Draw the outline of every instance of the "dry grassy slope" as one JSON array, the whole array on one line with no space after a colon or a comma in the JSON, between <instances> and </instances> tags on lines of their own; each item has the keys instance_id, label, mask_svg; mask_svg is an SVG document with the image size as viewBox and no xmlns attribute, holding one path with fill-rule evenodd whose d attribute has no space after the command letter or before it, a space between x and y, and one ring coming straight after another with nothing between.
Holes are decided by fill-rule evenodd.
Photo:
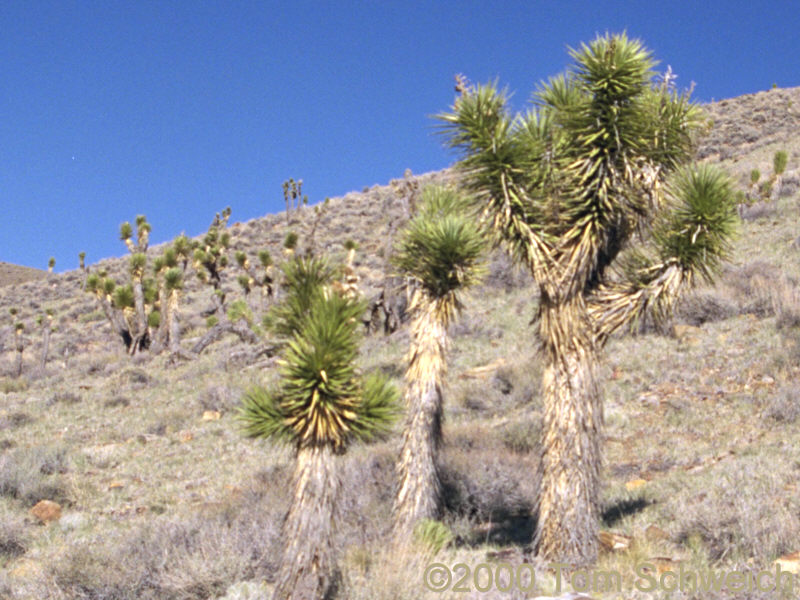
<instances>
[{"instance_id":1,"label":"dry grassy slope","mask_svg":"<svg viewBox=\"0 0 800 600\"><path fill-rule=\"evenodd\" d=\"M0 598L190 599L250 597L243 582L270 580L276 565L281 515L286 508L291 453L282 448L242 439L234 415L241 394L252 382L273 380L274 371L267 362L248 364L231 357L239 341L225 338L197 360L171 367L164 357L124 357L89 296L80 293L81 273L69 272L44 280L0 288L0 317L18 305L28 325L25 375L20 382L5 376L13 359L7 343L0 357ZM657 556L680 560L693 569L766 568L780 554L800 549L800 504L797 493L797 466L800 462L800 394L797 387L800 359L800 254L791 244L800 229L797 194L792 191L743 225L732 259L716 288L702 288L684 303L677 322L696 326L671 335L619 335L609 343L601 373L605 382L604 528L636 539L629 553L604 553L598 567L628 573L635 562ZM514 277L498 258L487 285L470 296L464 317L452 329L444 456L447 508L444 520L458 542L436 560L477 565L500 549L514 565L529 559L537 569L538 594L551 594L553 579L527 551L532 522L526 517L537 490L538 434L541 426L540 367L529 322L536 300L525 276ZM385 549L398 436L372 447L355 447L343 461L345 489L340 531L344 598L464 598L463 594L430 594L420 584L427 559L416 552ZM706 141L702 155L744 175L755 165L767 174L774 149L791 150L787 180L797 176L799 126L786 107L798 90L777 90L710 105L718 131ZM319 229L319 247L341 257L348 236L361 243L358 266L367 288L376 283L386 267L381 252L391 226L404 218L402 205L390 184L334 199ZM265 245L278 257L286 226L284 214L231 225L235 248L251 252ZM401 383L407 333L402 330L391 336L374 335L364 340L363 368L381 368ZM56 308L58 329L53 336L53 358L43 374L34 367L40 336L32 320L47 307ZM184 308L186 337L200 335L205 326L196 314L208 304L208 291L191 281ZM42 497L62 502L65 516L49 528L37 525L27 511ZM125 258L101 262L110 272L123 273ZM738 131L749 126L763 133L743 142ZM235 267L227 272L225 287L235 290ZM421 176L422 182L449 178L446 172ZM7 338L9 321L0 322L0 345ZM476 598L506 598L506 594L466 594ZM703 598L737 598L723 590ZM220 419L203 419L204 411L219 411ZM308 219L291 226L302 234Z\"/></svg>"}]
</instances>

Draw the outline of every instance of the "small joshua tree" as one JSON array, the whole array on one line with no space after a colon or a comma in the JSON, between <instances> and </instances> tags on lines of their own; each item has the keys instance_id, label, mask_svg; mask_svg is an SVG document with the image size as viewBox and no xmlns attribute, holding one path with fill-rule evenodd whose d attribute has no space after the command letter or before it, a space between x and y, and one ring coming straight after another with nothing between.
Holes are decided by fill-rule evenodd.
<instances>
[{"instance_id":1,"label":"small joshua tree","mask_svg":"<svg viewBox=\"0 0 800 600\"><path fill-rule=\"evenodd\" d=\"M83 275L83 280L81 288L82 291L85 291L88 274L88 271L85 264L86 252L82 251L78 253L79 261L79 267Z\"/></svg>"},{"instance_id":2,"label":"small joshua tree","mask_svg":"<svg viewBox=\"0 0 800 600\"><path fill-rule=\"evenodd\" d=\"M37 323L42 329L43 340L42 347L42 352L40 366L43 371L45 367L49 353L50 337L53 327L54 309L47 308L44 315L39 315L37 318Z\"/></svg>"},{"instance_id":3,"label":"small joshua tree","mask_svg":"<svg viewBox=\"0 0 800 600\"><path fill-rule=\"evenodd\" d=\"M788 161L788 155L786 151L780 150L775 153L773 159L773 180L772 195L779 198L782 185L782 177L785 171Z\"/></svg>"},{"instance_id":4,"label":"small joshua tree","mask_svg":"<svg viewBox=\"0 0 800 600\"><path fill-rule=\"evenodd\" d=\"M56 263L56 261L54 257L50 257L48 261L48 274L52 274L54 268Z\"/></svg>"},{"instance_id":5,"label":"small joshua tree","mask_svg":"<svg viewBox=\"0 0 800 600\"><path fill-rule=\"evenodd\" d=\"M14 371L14 375L17 379L21 376L23 368L23 363L24 341L23 335L24 331L24 323L16 320L19 314L17 307L10 307L9 312L12 319L16 321L14 324L15 342L16 358Z\"/></svg>"},{"instance_id":6,"label":"small joshua tree","mask_svg":"<svg viewBox=\"0 0 800 600\"><path fill-rule=\"evenodd\" d=\"M136 226L136 242L133 241L133 228L129 222L123 223L120 227L120 238L125 244L131 254L129 265L135 317L132 323L133 327L131 331L132 339L128 352L133 355L149 346L150 340L148 318L145 302L145 284L144 277L147 259L146 254L149 243L149 235L151 231L151 226L144 215L138 215L135 220Z\"/></svg>"},{"instance_id":7,"label":"small joshua tree","mask_svg":"<svg viewBox=\"0 0 800 600\"><path fill-rule=\"evenodd\" d=\"M394 507L395 531L406 539L422 520L439 518L441 486L438 470L437 456L442 434L443 388L446 369L447 327L461 308L459 294L477 282L482 270L479 260L484 245L476 224L459 210L459 199L453 190L429 186L422 192L422 207L401 234L393 261L403 275L412 277L416 284L409 310L412 316L410 345L406 375L405 402L407 414L400 460L398 464L399 485Z\"/></svg>"},{"instance_id":8,"label":"small joshua tree","mask_svg":"<svg viewBox=\"0 0 800 600\"><path fill-rule=\"evenodd\" d=\"M292 445L295 450L292 505L283 524L284 547L273 598L277 600L329 598L336 586L337 570L333 539L341 486L337 456L343 453L352 442L372 439L388 431L396 412L396 391L380 375L361 376L355 364L358 353L358 323L364 308L363 303L334 293L330 285L330 270L324 262L317 259L296 258L286 267L288 291L274 326L289 339L280 364L280 384L276 390L256 388L245 395L242 414L247 434L252 437L277 439Z\"/></svg>"},{"instance_id":9,"label":"small joshua tree","mask_svg":"<svg viewBox=\"0 0 800 600\"><path fill-rule=\"evenodd\" d=\"M225 313L225 295L222 289L222 272L228 265L227 251L230 245L230 233L225 230L231 213L230 208L226 208L222 213L218 213L201 242L194 250L193 258L195 270L199 279L212 287L213 291L212 299L214 304L214 312L219 319Z\"/></svg>"},{"instance_id":10,"label":"small joshua tree","mask_svg":"<svg viewBox=\"0 0 800 600\"><path fill-rule=\"evenodd\" d=\"M291 224L291 213L297 211L302 201L303 206L307 205L308 201L307 195L303 195L302 191L303 179L295 181L292 177L288 180L284 181L282 186L286 207L287 226Z\"/></svg>"},{"instance_id":11,"label":"small joshua tree","mask_svg":"<svg viewBox=\"0 0 800 600\"><path fill-rule=\"evenodd\" d=\"M539 290L538 331L544 362L544 416L541 469L542 478L534 543L540 557L580 564L592 563L597 555L602 408L597 369L601 349L615 330L647 314L666 315L678 295L700 278L711 279L727 253L736 215L729 177L711 166L690 164L702 115L687 93L678 93L667 78L656 79L651 54L641 42L622 35L603 35L571 52L574 63L565 74L552 78L534 97L535 105L527 114L510 117L505 94L492 85L468 87L456 100L451 112L440 116L450 146L461 151L463 181L486 228L529 270Z\"/></svg>"}]
</instances>

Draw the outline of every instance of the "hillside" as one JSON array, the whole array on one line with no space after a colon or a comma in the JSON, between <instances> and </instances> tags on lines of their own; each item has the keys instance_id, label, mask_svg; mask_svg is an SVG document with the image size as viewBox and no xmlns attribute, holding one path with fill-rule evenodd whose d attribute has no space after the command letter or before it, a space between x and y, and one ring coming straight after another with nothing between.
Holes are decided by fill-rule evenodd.
<instances>
[{"instance_id":1,"label":"hillside","mask_svg":"<svg viewBox=\"0 0 800 600\"><path fill-rule=\"evenodd\" d=\"M41 270L12 264L0 261L0 287L20 284L29 281L41 279L45 277L47 273Z\"/></svg>"},{"instance_id":2,"label":"hillside","mask_svg":"<svg viewBox=\"0 0 800 600\"><path fill-rule=\"evenodd\" d=\"M274 357L253 354L236 336L224 337L192 361L172 361L165 355L127 357L92 296L82 291L83 273L74 271L0 288L0 598L245 600L270 587L277 566L281 520L289 504L290 450L243 438L235 413L242 394L252 383L274 381ZM700 156L731 171L744 190L753 167L768 176L774 151L787 150L788 166L776 199L745 209L733 256L715 287L700 287L682 302L671 329L620 333L609 343L601 370L605 400L603 530L622 536L626 550L605 550L597 568L628 573L641 560L718 571L771 569L776 558L800 550L800 501L796 484L800 453L800 250L794 242L800 233L800 87L723 100L706 107L715 125L701 146ZM552 573L530 553L531 507L536 497L542 412L536 339L529 324L538 299L527 274L517 272L500 252L493 253L485 284L468 296L463 317L452 327L443 466L447 501L446 524L455 540L434 562L475 565L494 560L534 566L543 596L554 592ZM498 593L435 594L422 587L422 573L433 558L386 547L399 434L374 446L355 448L344 457L344 501L337 543L341 550L344 599L481 598L526 597ZM386 259L394 233L407 218L408 199L427 183L454 180L451 172L406 177L331 200L316 228L316 247L342 261L347 238L359 243L355 266L363 293L370 298L393 285ZM307 207L291 218L282 213L230 226L232 252L244 249L253 260L260 247L279 257L287 229L298 232L303 245L314 226L314 207ZM387 336L380 331L364 336L361 368L383 370L401 386L409 333L405 325ZM211 305L211 291L191 275L181 305L183 343L188 348L208 330L202 311ZM15 378L10 307L17 307L26 326L23 376ZM50 307L56 313L47 368L38 368L42 335L34 320ZM43 498L61 505L61 518L44 526L29 510ZM240 297L234 264L223 271L223 287L231 298ZM122 278L126 256L89 266ZM742 597L723 590L701 596L714 599ZM772 598L776 595L757 591L748 598Z\"/></svg>"}]
</instances>

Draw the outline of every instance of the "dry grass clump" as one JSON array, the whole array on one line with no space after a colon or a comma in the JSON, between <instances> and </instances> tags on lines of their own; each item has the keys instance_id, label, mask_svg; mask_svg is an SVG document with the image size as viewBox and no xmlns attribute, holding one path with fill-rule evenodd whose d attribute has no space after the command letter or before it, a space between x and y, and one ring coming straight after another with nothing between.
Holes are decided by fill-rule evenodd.
<instances>
[{"instance_id":1,"label":"dry grass clump","mask_svg":"<svg viewBox=\"0 0 800 600\"><path fill-rule=\"evenodd\" d=\"M772 307L776 320L776 326L779 330L786 328L794 328L800 326L800 288L785 277L781 277L780 279L771 290Z\"/></svg>"},{"instance_id":2,"label":"dry grass clump","mask_svg":"<svg viewBox=\"0 0 800 600\"><path fill-rule=\"evenodd\" d=\"M800 391L795 385L785 384L778 389L776 393L769 398L762 414L766 418L776 422L790 424L795 423L800 415Z\"/></svg>"},{"instance_id":3,"label":"dry grass clump","mask_svg":"<svg viewBox=\"0 0 800 600\"><path fill-rule=\"evenodd\" d=\"M701 538L711 561L734 561L755 558L764 565L783 554L797 550L797 541L800 537L800 501L795 493L787 494L787 487L796 480L796 473L792 473L789 465L780 465L763 457L747 456L734 461L723 462L714 470L711 485L692 499L680 498L682 506L674 506L678 539L687 544L694 535Z\"/></svg>"},{"instance_id":4,"label":"dry grass clump","mask_svg":"<svg viewBox=\"0 0 800 600\"><path fill-rule=\"evenodd\" d=\"M29 544L29 539L25 529L25 524L23 518L17 513L6 508L0 509L0 566L7 561L22 555L27 551ZM0 592L3 586L0 582Z\"/></svg>"},{"instance_id":5,"label":"dry grass clump","mask_svg":"<svg viewBox=\"0 0 800 600\"><path fill-rule=\"evenodd\" d=\"M7 451L0 455L0 495L16 499L29 507L44 499L51 500L64 504L69 504L68 493L60 476L68 472L68 461L65 448L47 447L19 447Z\"/></svg>"},{"instance_id":6,"label":"dry grass clump","mask_svg":"<svg viewBox=\"0 0 800 600\"><path fill-rule=\"evenodd\" d=\"M279 533L283 504L263 493L244 492L237 502L188 515L163 515L138 524L130 528L111 532L107 530L75 545L53 565L54 585L69 598L92 600L205 600L223 595L228 588L241 581L271 579L279 553Z\"/></svg>"}]
</instances>

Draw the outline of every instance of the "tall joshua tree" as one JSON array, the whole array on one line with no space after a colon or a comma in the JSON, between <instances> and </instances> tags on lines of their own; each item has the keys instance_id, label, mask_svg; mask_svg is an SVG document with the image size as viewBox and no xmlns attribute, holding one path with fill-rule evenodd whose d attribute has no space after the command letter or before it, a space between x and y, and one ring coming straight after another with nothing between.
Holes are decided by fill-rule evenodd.
<instances>
[{"instance_id":1,"label":"tall joshua tree","mask_svg":"<svg viewBox=\"0 0 800 600\"><path fill-rule=\"evenodd\" d=\"M280 364L281 386L276 390L254 389L245 396L242 414L247 432L252 437L277 438L295 446L296 456L293 483L293 502L284 523L284 550L273 599L331 598L336 586L336 564L333 545L333 534L341 485L336 455L343 453L352 441L370 439L386 431L394 418L396 393L386 380L376 375L362 377L355 366L358 350L358 327L364 304L331 291L329 271L322 260L301 258L293 260L291 266L285 268L290 289L275 324L277 331L291 334Z\"/></svg>"},{"instance_id":2,"label":"tall joshua tree","mask_svg":"<svg viewBox=\"0 0 800 600\"><path fill-rule=\"evenodd\" d=\"M393 262L403 274L413 278L416 284L409 311L412 315L411 339L406 376L405 402L407 413L401 455L398 465L399 486L394 508L395 530L402 537L407 537L421 519L437 519L440 506L440 482L436 455L442 436L443 382L446 371L447 327L461 308L459 293L475 283L482 270L478 261L484 245L476 223L458 210L460 203L455 191L438 187L428 187L423 191L421 209L401 234Z\"/></svg>"},{"instance_id":3,"label":"tall joshua tree","mask_svg":"<svg viewBox=\"0 0 800 600\"><path fill-rule=\"evenodd\" d=\"M686 93L677 92L668 77L656 81L651 53L640 42L623 35L604 35L570 52L574 63L565 74L550 79L534 96L534 105L528 113L511 118L505 94L492 85L465 87L449 113L440 116L450 146L461 151L464 181L488 228L530 272L539 288L538 331L545 363L543 382L545 409L542 448L542 479L535 542L539 555L583 565L596 559L602 404L596 372L600 352L611 332L649 312L664 316L680 292L701 276L709 280L727 253L735 212L729 178L708 165L689 165L702 115Z\"/></svg>"},{"instance_id":4,"label":"tall joshua tree","mask_svg":"<svg viewBox=\"0 0 800 600\"><path fill-rule=\"evenodd\" d=\"M147 260L146 256L151 228L144 215L138 215L135 220L136 226L136 242L133 241L133 228L129 222L123 223L120 227L120 238L125 244L131 254L129 267L134 304L135 317L132 330L132 341L129 347L129 353L133 355L149 346L150 340L145 298L144 280L145 270Z\"/></svg>"}]
</instances>

